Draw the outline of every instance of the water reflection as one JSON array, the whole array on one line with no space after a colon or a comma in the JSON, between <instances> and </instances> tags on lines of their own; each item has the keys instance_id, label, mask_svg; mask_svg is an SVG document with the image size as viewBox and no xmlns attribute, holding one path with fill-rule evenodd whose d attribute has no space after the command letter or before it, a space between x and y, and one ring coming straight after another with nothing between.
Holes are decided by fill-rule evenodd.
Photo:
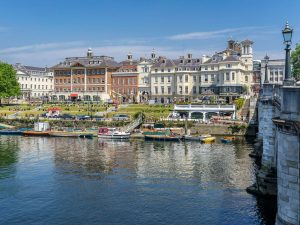
<instances>
[{"instance_id":1,"label":"water reflection","mask_svg":"<svg viewBox=\"0 0 300 225\"><path fill-rule=\"evenodd\" d=\"M63 220L70 224L86 223L93 224L266 224L274 218L274 213L267 210L268 206L264 200L257 200L245 192L245 188L253 183L255 166L248 155L252 148L252 144L242 139L232 144L222 144L218 141L213 144L202 144L195 142L156 142L139 140L129 141L114 141L93 139L20 137L0 137L0 155L1 159L0 173L2 180L0 184L0 199L3 204L0 221L1 224L19 224L26 221L30 224L58 224ZM14 170L10 170L10 176L16 176L12 181L2 174L13 165ZM15 196L13 202L7 195ZM17 211L19 215L14 214L12 209Z\"/></svg>"},{"instance_id":2,"label":"water reflection","mask_svg":"<svg viewBox=\"0 0 300 225\"><path fill-rule=\"evenodd\" d=\"M11 137L7 137L5 138L1 138L0 141L0 179L3 179L8 177L15 174L15 164L16 163L18 159L19 143L19 139L18 139Z\"/></svg>"}]
</instances>

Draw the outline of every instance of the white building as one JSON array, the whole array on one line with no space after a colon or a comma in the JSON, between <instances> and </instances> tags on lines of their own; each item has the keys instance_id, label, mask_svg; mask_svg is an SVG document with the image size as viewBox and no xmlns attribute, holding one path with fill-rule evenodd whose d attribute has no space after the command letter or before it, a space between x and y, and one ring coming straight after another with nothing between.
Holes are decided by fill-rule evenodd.
<instances>
[{"instance_id":1,"label":"white building","mask_svg":"<svg viewBox=\"0 0 300 225\"><path fill-rule=\"evenodd\" d=\"M22 98L27 100L36 99L42 99L47 98L52 94L54 86L53 73L47 68L46 68L27 66L18 63L14 65L14 67L17 72L17 79L20 85L22 96Z\"/></svg>"},{"instance_id":2,"label":"white building","mask_svg":"<svg viewBox=\"0 0 300 225\"><path fill-rule=\"evenodd\" d=\"M154 51L152 51L150 59L142 58L141 57L140 61L137 66L137 70L139 74L138 79L138 88L139 92L138 94L139 98L138 101L141 102L145 102L149 100L151 91L151 87L150 76L151 70L153 63L157 60Z\"/></svg>"},{"instance_id":3,"label":"white building","mask_svg":"<svg viewBox=\"0 0 300 225\"><path fill-rule=\"evenodd\" d=\"M270 60L269 59L267 68L269 83L278 84L283 84L284 77L285 71L285 60L283 59L273 59L275 60ZM262 83L264 83L265 79L265 66L266 62L265 60L261 60L261 75Z\"/></svg>"},{"instance_id":4,"label":"white building","mask_svg":"<svg viewBox=\"0 0 300 225\"><path fill-rule=\"evenodd\" d=\"M203 60L201 67L201 92L211 91L220 96L223 97L229 102L243 94L246 93L250 94L253 83L253 63L252 46L253 42L249 40L245 40L240 43L239 43L232 40L228 41L228 45L227 49L221 52L215 54L211 57L209 59Z\"/></svg>"}]
</instances>

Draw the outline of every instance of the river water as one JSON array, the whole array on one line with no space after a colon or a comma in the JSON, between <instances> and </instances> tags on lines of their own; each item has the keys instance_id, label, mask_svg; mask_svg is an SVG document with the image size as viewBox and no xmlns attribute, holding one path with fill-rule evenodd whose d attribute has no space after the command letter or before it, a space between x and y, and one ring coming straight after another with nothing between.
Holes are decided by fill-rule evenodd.
<instances>
[{"instance_id":1,"label":"river water","mask_svg":"<svg viewBox=\"0 0 300 225\"><path fill-rule=\"evenodd\" d=\"M96 139L88 139L0 136L0 224L92 224L115 225L169 225L210 224L215 225L224 224L233 225L274 224L274 203L264 199L259 199L245 192L245 188L253 183L256 165L248 155L252 148L251 144L243 139L233 144L222 144L218 141L214 144L201 144L194 142L178 143L137 140L125 142L100 141Z\"/></svg>"}]
</instances>

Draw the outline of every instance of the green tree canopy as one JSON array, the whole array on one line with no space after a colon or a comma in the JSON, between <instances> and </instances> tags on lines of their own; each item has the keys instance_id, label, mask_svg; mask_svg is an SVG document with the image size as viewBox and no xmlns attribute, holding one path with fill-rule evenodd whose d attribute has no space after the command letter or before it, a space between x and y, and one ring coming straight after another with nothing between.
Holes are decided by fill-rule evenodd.
<instances>
[{"instance_id":1,"label":"green tree canopy","mask_svg":"<svg viewBox=\"0 0 300 225\"><path fill-rule=\"evenodd\" d=\"M297 44L295 49L296 50L292 51L291 57L292 69L292 73L294 77L296 80L300 80L300 44Z\"/></svg>"},{"instance_id":2,"label":"green tree canopy","mask_svg":"<svg viewBox=\"0 0 300 225\"><path fill-rule=\"evenodd\" d=\"M19 96L20 94L20 87L16 77L16 72L13 67L14 66L4 63L0 62L0 99L15 96Z\"/></svg>"}]
</instances>

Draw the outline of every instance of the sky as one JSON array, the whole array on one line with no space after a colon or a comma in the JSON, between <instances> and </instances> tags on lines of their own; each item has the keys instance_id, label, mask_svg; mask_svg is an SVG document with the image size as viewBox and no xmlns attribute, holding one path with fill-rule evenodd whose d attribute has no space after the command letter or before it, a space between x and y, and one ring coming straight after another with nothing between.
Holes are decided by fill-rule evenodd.
<instances>
[{"instance_id":1,"label":"sky","mask_svg":"<svg viewBox=\"0 0 300 225\"><path fill-rule=\"evenodd\" d=\"M231 38L238 41L249 39L254 41L253 50L255 59L261 59L267 54L273 59L284 58L284 46L281 32L287 20L294 30L293 37L293 49L296 43L300 43L300 0L216 0L212 1L196 0L70 0L0 0L1 11L0 16L0 60L13 64L18 62L26 65L37 66L52 66L64 60L65 57L78 56L84 56L88 48L91 47L95 55L104 55L113 56L118 61L124 60L130 51L136 59L150 55L153 48L158 55L174 58L191 53L196 57L204 55L211 55L226 48L226 42Z\"/></svg>"}]
</instances>

